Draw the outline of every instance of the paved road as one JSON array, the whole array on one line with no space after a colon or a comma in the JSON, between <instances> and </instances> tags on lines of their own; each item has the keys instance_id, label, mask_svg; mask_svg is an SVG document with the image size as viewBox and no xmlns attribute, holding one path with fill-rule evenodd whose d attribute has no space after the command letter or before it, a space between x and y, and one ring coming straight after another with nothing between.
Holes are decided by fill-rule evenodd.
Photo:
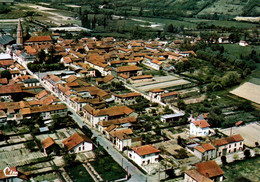
<instances>
[{"instance_id":1,"label":"paved road","mask_svg":"<svg viewBox=\"0 0 260 182\"><path fill-rule=\"evenodd\" d=\"M145 175L136 167L123 156L115 149L113 148L113 144L108 140L104 138L101 134L94 129L88 126L83 120L67 103L62 101L62 103L66 104L68 108L68 110L72 112L72 114L71 116L75 121L81 127L85 125L89 127L89 128L93 133L94 137L97 137L97 141L98 141L100 145L102 145L107 152L111 155L113 159L125 169L127 169L128 173L131 174L131 178L128 180L131 182L143 182L147 181L152 182L159 181L158 178L159 177ZM29 73L40 81L41 85L47 90L48 90L54 95L58 98L60 97L56 94L56 93L51 90L48 89L44 84L38 77L38 76L34 74L27 68L26 68L28 72ZM122 162L123 160L123 164Z\"/></svg>"},{"instance_id":2,"label":"paved road","mask_svg":"<svg viewBox=\"0 0 260 182\"><path fill-rule=\"evenodd\" d=\"M151 100L150 96L149 96L137 89L133 87L128 84L123 85L130 90L141 94L142 96L148 100ZM175 112L173 113L183 113L185 112L176 107L169 105L168 105L170 109L171 109ZM166 104L164 103L155 99L153 99L152 102L158 103L160 105L164 107L168 104Z\"/></svg>"}]
</instances>

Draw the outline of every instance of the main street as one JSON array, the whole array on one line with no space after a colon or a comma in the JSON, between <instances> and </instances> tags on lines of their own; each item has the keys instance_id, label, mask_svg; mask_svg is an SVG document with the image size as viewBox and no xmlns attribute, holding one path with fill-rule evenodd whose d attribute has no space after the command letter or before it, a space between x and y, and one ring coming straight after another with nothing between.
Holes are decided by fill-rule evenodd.
<instances>
[{"instance_id":1,"label":"main street","mask_svg":"<svg viewBox=\"0 0 260 182\"><path fill-rule=\"evenodd\" d=\"M87 125L87 124L74 110L74 109L69 106L66 102L62 101L61 102L63 103L67 106L68 110L72 112L71 116L75 121L81 128L85 125L86 126L92 131L93 135L93 137L97 137L97 140L101 146L103 146L106 151L110 154L115 161L125 169L127 170L128 174L132 175L131 176L131 178L127 181L132 182L144 182L146 181L151 182L155 182L159 181L159 177L158 174L157 174L153 176L145 175L134 165L126 158L116 150L113 146L113 144L93 128ZM58 98L60 98L58 94L54 92L45 85L37 75L33 73L26 67L27 72L31 75L38 79L41 84L45 89L49 91Z\"/></svg>"}]
</instances>

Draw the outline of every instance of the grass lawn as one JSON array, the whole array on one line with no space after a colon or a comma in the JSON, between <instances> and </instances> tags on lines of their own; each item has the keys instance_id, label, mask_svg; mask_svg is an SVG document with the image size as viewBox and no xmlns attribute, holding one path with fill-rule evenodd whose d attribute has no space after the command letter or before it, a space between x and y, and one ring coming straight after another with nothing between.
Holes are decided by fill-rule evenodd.
<instances>
[{"instance_id":1,"label":"grass lawn","mask_svg":"<svg viewBox=\"0 0 260 182\"><path fill-rule=\"evenodd\" d=\"M99 158L93 162L91 164L104 180L105 181L112 181L117 179L124 178L126 174L126 172L122 169L120 165L113 160L111 156L107 156L103 157Z\"/></svg>"},{"instance_id":2,"label":"grass lawn","mask_svg":"<svg viewBox=\"0 0 260 182\"><path fill-rule=\"evenodd\" d=\"M153 18L141 17L137 17L137 19L139 19L151 22L160 23L165 25L166 24L173 24L173 26L177 26L178 27L183 26L190 29L196 28L197 24L196 26L196 23L183 21L170 19L158 18Z\"/></svg>"},{"instance_id":3,"label":"grass lawn","mask_svg":"<svg viewBox=\"0 0 260 182\"><path fill-rule=\"evenodd\" d=\"M94 182L94 181L90 175L86 170L82 164L76 164L75 166L71 167L72 166L68 167L65 167L65 169L68 174L73 181L74 182Z\"/></svg>"},{"instance_id":4,"label":"grass lawn","mask_svg":"<svg viewBox=\"0 0 260 182\"><path fill-rule=\"evenodd\" d=\"M258 54L260 51L260 46L248 46L246 47L240 46L236 44L221 44L224 46L225 50L227 50L228 53L237 57L240 58L240 54L243 54L244 56L250 54L252 50L255 50Z\"/></svg>"},{"instance_id":5,"label":"grass lawn","mask_svg":"<svg viewBox=\"0 0 260 182\"><path fill-rule=\"evenodd\" d=\"M196 18L185 18L185 21L188 21L192 23L197 23L204 22L210 25L211 24L215 25L216 26L229 27L233 27L231 26L238 28L247 28L245 29L257 27L257 24L244 22L234 21L217 20L198 19Z\"/></svg>"},{"instance_id":6,"label":"grass lawn","mask_svg":"<svg viewBox=\"0 0 260 182\"><path fill-rule=\"evenodd\" d=\"M260 181L260 175L259 171L260 167L260 157L258 157L254 158L248 159L244 161L237 161L233 163L227 165L221 168L225 171L224 175L226 178L226 180L224 181L231 182L238 182L236 181L244 182L247 180L243 180L243 178L249 179L247 181L250 181L255 182Z\"/></svg>"}]
</instances>

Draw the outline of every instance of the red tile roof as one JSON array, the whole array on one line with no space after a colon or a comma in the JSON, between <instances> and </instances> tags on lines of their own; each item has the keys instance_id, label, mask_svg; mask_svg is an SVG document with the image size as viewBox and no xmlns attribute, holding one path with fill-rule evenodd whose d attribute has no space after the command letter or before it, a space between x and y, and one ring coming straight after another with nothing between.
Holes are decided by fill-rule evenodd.
<instances>
[{"instance_id":1,"label":"red tile roof","mask_svg":"<svg viewBox=\"0 0 260 182\"><path fill-rule=\"evenodd\" d=\"M162 94L161 93L161 98L172 96L174 96L178 95L178 92L174 91L175 92L170 92Z\"/></svg>"},{"instance_id":2,"label":"red tile roof","mask_svg":"<svg viewBox=\"0 0 260 182\"><path fill-rule=\"evenodd\" d=\"M158 153L161 151L151 145L143 145L145 146L135 147L131 149L140 156L142 156L154 153Z\"/></svg>"},{"instance_id":3,"label":"red tile roof","mask_svg":"<svg viewBox=\"0 0 260 182\"><path fill-rule=\"evenodd\" d=\"M164 92L164 90L163 90L159 88L160 89L154 89L149 91L149 92L156 93L160 92Z\"/></svg>"},{"instance_id":4,"label":"red tile roof","mask_svg":"<svg viewBox=\"0 0 260 182\"><path fill-rule=\"evenodd\" d=\"M117 97L122 98L137 97L142 95L140 93L133 92L129 93L120 95L118 94L113 94Z\"/></svg>"},{"instance_id":5,"label":"red tile roof","mask_svg":"<svg viewBox=\"0 0 260 182\"><path fill-rule=\"evenodd\" d=\"M223 175L225 173L222 170L215 161L211 160L213 161L208 161L196 164L196 165L198 172L207 177L211 178Z\"/></svg>"},{"instance_id":6,"label":"red tile roof","mask_svg":"<svg viewBox=\"0 0 260 182\"><path fill-rule=\"evenodd\" d=\"M112 124L117 125L123 124L126 123L132 123L137 121L136 118L134 118L133 116L131 117L122 118L114 120L102 121L99 123L101 126L106 127L112 125Z\"/></svg>"},{"instance_id":7,"label":"red tile roof","mask_svg":"<svg viewBox=\"0 0 260 182\"><path fill-rule=\"evenodd\" d=\"M185 173L197 182L213 182L212 180L198 172L197 170L188 170L190 171L185 171Z\"/></svg>"},{"instance_id":8,"label":"red tile roof","mask_svg":"<svg viewBox=\"0 0 260 182\"><path fill-rule=\"evenodd\" d=\"M130 78L133 80L146 79L150 79L154 77L151 75L139 75L141 76L135 76Z\"/></svg>"},{"instance_id":9,"label":"red tile roof","mask_svg":"<svg viewBox=\"0 0 260 182\"><path fill-rule=\"evenodd\" d=\"M206 120L197 120L192 123L196 126L200 126L198 127L203 128L210 127L210 126Z\"/></svg>"},{"instance_id":10,"label":"red tile roof","mask_svg":"<svg viewBox=\"0 0 260 182\"><path fill-rule=\"evenodd\" d=\"M76 132L76 133L71 136L62 142L67 148L69 150L73 149L75 147L85 141L85 142L92 143L92 142L86 135L82 134Z\"/></svg>"},{"instance_id":11,"label":"red tile roof","mask_svg":"<svg viewBox=\"0 0 260 182\"><path fill-rule=\"evenodd\" d=\"M237 142L242 141L244 140L242 136L240 134L236 134L238 135L234 135L226 138L223 138L212 141L212 143L214 146L218 146L227 145L227 144Z\"/></svg>"},{"instance_id":12,"label":"red tile roof","mask_svg":"<svg viewBox=\"0 0 260 182\"><path fill-rule=\"evenodd\" d=\"M0 78L0 84L8 84L8 82L7 78Z\"/></svg>"},{"instance_id":13,"label":"red tile roof","mask_svg":"<svg viewBox=\"0 0 260 182\"><path fill-rule=\"evenodd\" d=\"M238 126L242 124L243 122L244 121L239 121L234 125Z\"/></svg>"},{"instance_id":14,"label":"red tile roof","mask_svg":"<svg viewBox=\"0 0 260 182\"><path fill-rule=\"evenodd\" d=\"M0 94L6 94L17 93L21 93L22 91L22 89L20 85L15 85L15 84L13 85L4 85L0 86Z\"/></svg>"},{"instance_id":15,"label":"red tile roof","mask_svg":"<svg viewBox=\"0 0 260 182\"><path fill-rule=\"evenodd\" d=\"M202 153L206 152L207 151L214 150L215 148L212 144L208 143L205 143L201 144L201 146L196 146L195 149Z\"/></svg>"},{"instance_id":16,"label":"red tile roof","mask_svg":"<svg viewBox=\"0 0 260 182\"><path fill-rule=\"evenodd\" d=\"M110 75L107 75L107 76L103 78L103 82L107 83L108 82L114 79L114 76Z\"/></svg>"},{"instance_id":17,"label":"red tile roof","mask_svg":"<svg viewBox=\"0 0 260 182\"><path fill-rule=\"evenodd\" d=\"M35 94L35 98L40 100L41 99L51 93L45 90L43 90L40 92L36 95Z\"/></svg>"},{"instance_id":18,"label":"red tile roof","mask_svg":"<svg viewBox=\"0 0 260 182\"><path fill-rule=\"evenodd\" d=\"M41 143L44 149L45 148L46 149L56 143L55 142L51 137L49 137L47 138L41 142Z\"/></svg>"},{"instance_id":19,"label":"red tile roof","mask_svg":"<svg viewBox=\"0 0 260 182\"><path fill-rule=\"evenodd\" d=\"M130 65L128 66L122 66L117 68L117 72L119 73L123 72L138 71L143 69L135 65Z\"/></svg>"},{"instance_id":20,"label":"red tile roof","mask_svg":"<svg viewBox=\"0 0 260 182\"><path fill-rule=\"evenodd\" d=\"M121 140L129 139L130 137L129 135L133 134L133 133L132 129L126 128L127 129L114 130L110 132L110 134L112 137L116 137Z\"/></svg>"},{"instance_id":21,"label":"red tile roof","mask_svg":"<svg viewBox=\"0 0 260 182\"><path fill-rule=\"evenodd\" d=\"M33 37L29 37L31 38L25 42L44 42L48 41L46 42L52 41L51 36L37 36Z\"/></svg>"}]
</instances>

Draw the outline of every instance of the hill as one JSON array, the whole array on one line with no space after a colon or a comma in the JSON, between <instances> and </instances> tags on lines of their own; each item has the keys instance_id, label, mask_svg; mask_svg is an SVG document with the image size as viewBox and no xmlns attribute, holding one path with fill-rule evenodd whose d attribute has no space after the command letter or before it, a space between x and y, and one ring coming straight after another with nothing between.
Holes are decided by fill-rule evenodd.
<instances>
[{"instance_id":1,"label":"hill","mask_svg":"<svg viewBox=\"0 0 260 182\"><path fill-rule=\"evenodd\" d=\"M179 16L186 17L201 16L211 14L215 14L233 16L260 16L260 0L159 0L115 0L111 1L107 0L89 0L85 1L79 0L51 0L56 3L56 2L69 3L83 5L90 5L97 8L108 9L116 11L135 11L139 12L141 9L146 15L152 14L161 16L161 14Z\"/></svg>"}]
</instances>

